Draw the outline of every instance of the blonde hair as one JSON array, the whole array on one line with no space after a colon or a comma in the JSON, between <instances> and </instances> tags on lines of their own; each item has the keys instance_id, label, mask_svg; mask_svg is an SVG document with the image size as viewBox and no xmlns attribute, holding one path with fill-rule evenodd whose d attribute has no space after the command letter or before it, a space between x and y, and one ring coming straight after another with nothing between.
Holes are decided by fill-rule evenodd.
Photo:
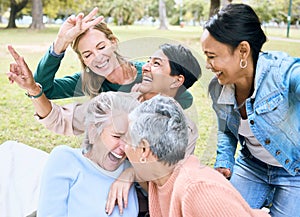
<instances>
[{"instance_id":1,"label":"blonde hair","mask_svg":"<svg viewBox=\"0 0 300 217\"><path fill-rule=\"evenodd\" d=\"M78 46L79 42L82 38L87 32L89 30L87 30L81 34L73 41L72 46L73 50L76 52L81 63L83 72L82 73L82 91L87 95L91 97L93 97L97 96L100 92L101 86L105 79L106 78L102 76L95 73L90 70L86 71L87 66L85 65L81 55L78 49ZM113 42L118 42L118 39L109 28L108 28L106 23L102 22L100 22L93 27L91 28L97 30L105 34L106 38ZM131 64L122 56L116 51L115 50L115 54L119 63L121 66L125 77L129 77L133 76L131 68Z\"/></svg>"}]
</instances>

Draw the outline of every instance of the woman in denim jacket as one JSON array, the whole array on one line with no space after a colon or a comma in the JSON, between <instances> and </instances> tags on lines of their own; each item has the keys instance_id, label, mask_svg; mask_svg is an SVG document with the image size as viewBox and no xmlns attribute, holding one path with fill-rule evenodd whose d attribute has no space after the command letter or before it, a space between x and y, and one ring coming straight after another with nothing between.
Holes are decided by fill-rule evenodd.
<instances>
[{"instance_id":1,"label":"woman in denim jacket","mask_svg":"<svg viewBox=\"0 0 300 217\"><path fill-rule=\"evenodd\" d=\"M274 193L271 203L270 212L271 216L299 216L300 208L296 201L300 200L300 59L291 57L282 52L272 52L262 53L261 48L266 41L266 37L261 27L259 19L251 7L243 4L230 4L221 10L205 24L203 34L201 39L203 51L207 57L207 66L215 75L209 86L209 92L213 102L213 106L218 118L218 144L215 168L232 182L252 208L261 208L270 193ZM236 162L234 158L238 141L242 147Z\"/></svg>"}]
</instances>

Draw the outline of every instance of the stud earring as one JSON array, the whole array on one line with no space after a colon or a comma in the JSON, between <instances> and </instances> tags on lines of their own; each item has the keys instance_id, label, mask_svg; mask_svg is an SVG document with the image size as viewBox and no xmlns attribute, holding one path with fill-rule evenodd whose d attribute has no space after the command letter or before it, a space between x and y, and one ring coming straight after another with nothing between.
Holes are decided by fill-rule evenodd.
<instances>
[{"instance_id":1,"label":"stud earring","mask_svg":"<svg viewBox=\"0 0 300 217\"><path fill-rule=\"evenodd\" d=\"M141 157L139 161L141 162L139 163L145 164L147 162L146 158Z\"/></svg>"}]
</instances>

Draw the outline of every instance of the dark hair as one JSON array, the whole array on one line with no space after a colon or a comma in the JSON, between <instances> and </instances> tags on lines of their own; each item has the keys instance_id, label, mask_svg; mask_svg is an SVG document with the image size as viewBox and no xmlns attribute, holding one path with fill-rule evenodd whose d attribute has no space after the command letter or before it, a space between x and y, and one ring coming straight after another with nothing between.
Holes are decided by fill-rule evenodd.
<instances>
[{"instance_id":1,"label":"dark hair","mask_svg":"<svg viewBox=\"0 0 300 217\"><path fill-rule=\"evenodd\" d=\"M208 20L204 26L204 29L207 29L212 36L218 41L226 44L230 46L234 49L243 41L247 41L250 45L252 52L252 56L255 68L258 59L259 53L263 45L266 41L266 36L261 28L261 24L257 15L253 9L249 6L244 4L230 4L220 10L217 14L213 16Z\"/></svg>"},{"instance_id":2,"label":"dark hair","mask_svg":"<svg viewBox=\"0 0 300 217\"><path fill-rule=\"evenodd\" d=\"M168 57L171 70L170 75L183 75L185 79L183 85L179 89L176 95L179 95L187 89L191 87L201 76L201 69L199 64L197 60L190 50L186 48L181 45L173 45L166 43L167 44L163 44L159 47L167 57Z\"/></svg>"}]
</instances>

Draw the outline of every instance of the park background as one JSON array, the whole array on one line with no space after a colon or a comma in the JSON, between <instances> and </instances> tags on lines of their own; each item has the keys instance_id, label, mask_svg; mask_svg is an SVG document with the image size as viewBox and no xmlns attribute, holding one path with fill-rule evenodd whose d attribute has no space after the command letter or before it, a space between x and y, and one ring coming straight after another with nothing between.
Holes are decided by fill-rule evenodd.
<instances>
[{"instance_id":1,"label":"park background","mask_svg":"<svg viewBox=\"0 0 300 217\"><path fill-rule=\"evenodd\" d=\"M38 30L30 28L28 24L23 24L16 18L17 28L8 28L6 23L0 23L0 140L0 144L8 140L15 140L49 152L57 145L66 144L78 148L82 137L73 136L69 137L55 134L49 131L36 121L33 116L34 112L33 106L30 99L25 96L25 91L20 88L15 84L10 84L5 74L9 69L9 64L14 61L9 54L7 48L8 43L13 45L20 54L24 57L33 72L36 68L37 64L54 40L60 25L53 23L45 23L43 28ZM190 48L199 61L202 69L202 77L194 85L190 90L194 97L194 102L192 107L187 111L192 118L197 124L199 132L199 136L195 152L202 162L211 166L214 162L216 147L216 120L207 91L208 84L213 75L211 72L205 69L205 57L201 49L200 40L202 31L201 22L189 22L185 15L189 12L187 11L181 13L175 20L185 20L184 26L179 22L171 24L172 17L168 17L167 29L160 30L160 23L144 23L137 20L130 25L128 24L121 25L117 22L109 22L109 26L119 39L121 54L133 59L141 59L145 58L158 48L158 44L165 42L180 43ZM290 28L284 20L279 23L274 24L274 20L271 15L268 23L264 23L263 27L268 39L262 51L275 50L280 50L289 53L290 55L300 57L300 27L298 30L299 11L297 9L300 5L300 1L296 1L296 14L298 12L298 18L293 19ZM68 48L66 54L59 71L57 77L68 75L81 70L79 61L72 49ZM78 98L71 99L57 100L53 101L61 105L84 99ZM202 17L208 16L209 10L209 1L201 1L207 4L203 6L205 12ZM142 48L148 50L143 56L139 52ZM269 16L266 11L260 11L261 16ZM259 9L260 4L253 5ZM289 1L285 1L287 5L287 7Z\"/></svg>"}]
</instances>

